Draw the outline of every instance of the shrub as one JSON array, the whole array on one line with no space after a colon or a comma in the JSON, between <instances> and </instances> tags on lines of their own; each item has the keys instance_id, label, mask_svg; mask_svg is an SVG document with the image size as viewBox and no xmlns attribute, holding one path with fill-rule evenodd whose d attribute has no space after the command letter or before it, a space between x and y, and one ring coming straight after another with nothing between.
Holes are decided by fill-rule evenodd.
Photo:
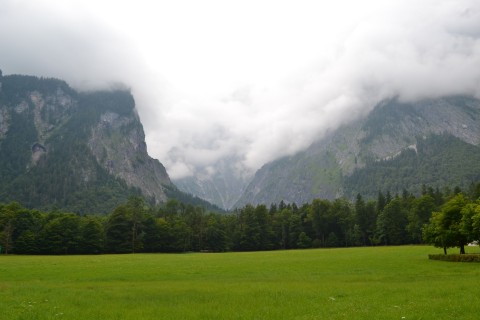
<instances>
[{"instance_id":1,"label":"shrub","mask_svg":"<svg viewBox=\"0 0 480 320\"><path fill-rule=\"evenodd\" d=\"M433 260L437 260L453 262L480 262L480 254L451 254L447 255L441 254L429 254L429 259Z\"/></svg>"}]
</instances>

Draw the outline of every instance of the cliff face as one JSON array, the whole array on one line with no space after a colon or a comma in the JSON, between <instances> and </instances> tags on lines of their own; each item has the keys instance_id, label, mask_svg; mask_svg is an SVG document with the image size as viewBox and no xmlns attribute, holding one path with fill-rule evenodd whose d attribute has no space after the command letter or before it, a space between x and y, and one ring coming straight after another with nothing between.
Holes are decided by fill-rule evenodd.
<instances>
[{"instance_id":1,"label":"cliff face","mask_svg":"<svg viewBox=\"0 0 480 320\"><path fill-rule=\"evenodd\" d=\"M440 99L419 101L412 103L399 103L395 101L386 102L380 105L373 111L362 125L361 132L366 136L360 141L376 159L382 159L393 157L406 147L416 145L417 139L432 134L449 134L473 145L480 145L480 100L469 97L458 97L448 97Z\"/></svg>"},{"instance_id":2,"label":"cliff face","mask_svg":"<svg viewBox=\"0 0 480 320\"><path fill-rule=\"evenodd\" d=\"M290 157L286 157L265 165L257 173L236 204L237 208L248 203L256 204L261 203L268 204L282 201L300 204L311 201L315 198L324 198L331 199L343 196L351 197L358 192L369 195L383 188L403 188L415 192L422 183L440 187L460 185L465 186L475 179L480 171L475 162L467 163L462 160L476 159L480 153L480 100L470 97L455 96L409 103L401 103L395 100L385 102L380 104L365 118L341 127L315 143L306 150ZM407 179L408 174L416 174L415 181ZM465 159L450 156L460 152ZM448 168L448 172L434 172L441 168ZM385 169L389 166L395 166L391 171ZM401 156L409 152L411 157ZM443 166L445 161L451 161L448 165ZM397 172L402 172L403 176L399 176Z\"/></svg>"},{"instance_id":3,"label":"cliff face","mask_svg":"<svg viewBox=\"0 0 480 320\"><path fill-rule=\"evenodd\" d=\"M9 201L16 200L29 207L52 208L56 207L83 213L90 211L106 212L133 194L142 194L156 203L163 202L167 199L164 188L174 188L163 165L157 160L150 157L147 152L143 127L136 112L133 98L129 92L122 91L79 93L68 86L65 82L54 79L41 79L36 77L12 75L0 77L0 201Z\"/></svg>"},{"instance_id":4,"label":"cliff face","mask_svg":"<svg viewBox=\"0 0 480 320\"><path fill-rule=\"evenodd\" d=\"M123 116L111 111L106 111L100 115L100 121L92 127L91 135L88 141L88 145L96 159L109 173L123 180L130 186L139 188L146 197L153 198L157 203L166 201L167 199L163 186L171 186L170 180L164 167L159 161L148 156L143 129L137 114L133 112L128 116Z\"/></svg>"},{"instance_id":5,"label":"cliff face","mask_svg":"<svg viewBox=\"0 0 480 320\"><path fill-rule=\"evenodd\" d=\"M224 209L231 209L241 195L244 188L247 182L247 178L238 174L234 164L236 163L234 159L226 159L216 164L216 171L213 175L209 174L197 174L196 176L179 179L174 181L175 185L180 189L190 194L193 194Z\"/></svg>"}]
</instances>

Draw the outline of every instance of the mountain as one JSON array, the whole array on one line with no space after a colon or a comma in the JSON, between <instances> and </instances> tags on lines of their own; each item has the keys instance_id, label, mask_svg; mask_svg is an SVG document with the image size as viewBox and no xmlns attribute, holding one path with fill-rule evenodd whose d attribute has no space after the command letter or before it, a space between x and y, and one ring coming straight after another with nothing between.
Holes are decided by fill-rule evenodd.
<instances>
[{"instance_id":1,"label":"mountain","mask_svg":"<svg viewBox=\"0 0 480 320\"><path fill-rule=\"evenodd\" d=\"M467 187L471 182L480 180L480 100L471 97L459 96L452 96L435 99L404 103L394 99L380 103L367 117L343 126L316 142L303 152L268 163L259 169L235 206L240 207L248 203L257 204L261 203L268 204L282 201L300 204L311 201L315 198L331 199L344 196L352 199L358 192L369 197L375 197L379 190L395 193L405 189L411 192L419 192L423 183L433 187L458 186Z\"/></svg>"},{"instance_id":2,"label":"mountain","mask_svg":"<svg viewBox=\"0 0 480 320\"><path fill-rule=\"evenodd\" d=\"M236 162L231 159L223 159L217 164L215 173L199 173L193 176L183 178L174 180L175 185L181 190L190 194L193 194L224 209L231 209L233 206L242 194L243 190L249 181L248 178L237 173L239 171L232 165Z\"/></svg>"},{"instance_id":3,"label":"mountain","mask_svg":"<svg viewBox=\"0 0 480 320\"><path fill-rule=\"evenodd\" d=\"M2 76L0 71L0 202L17 201L28 207L34 208L51 209L57 208L82 213L103 213L108 212L132 195L142 195L154 203L166 202L168 195L178 193L161 162L148 156L143 127L136 112L134 99L129 91L121 90L90 92L77 92L60 80L18 75Z\"/></svg>"}]
</instances>

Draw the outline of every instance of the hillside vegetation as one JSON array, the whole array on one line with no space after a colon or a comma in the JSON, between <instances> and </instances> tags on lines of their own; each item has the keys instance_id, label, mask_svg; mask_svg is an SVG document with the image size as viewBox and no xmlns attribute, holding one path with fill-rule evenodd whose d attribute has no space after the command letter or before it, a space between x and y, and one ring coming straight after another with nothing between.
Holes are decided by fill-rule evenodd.
<instances>
[{"instance_id":1,"label":"hillside vegetation","mask_svg":"<svg viewBox=\"0 0 480 320\"><path fill-rule=\"evenodd\" d=\"M403 102L393 99L381 102L364 118L348 123L318 139L305 151L265 164L255 175L234 207L241 207L247 204L263 204L278 203L282 200L287 203L301 203L310 202L316 198L334 199L344 197L353 200L358 192L368 199L375 198L378 190L401 193L403 189L418 195L423 184L441 188L447 185L466 188L479 177L480 139L480 100L471 97L458 96L410 102Z\"/></svg>"},{"instance_id":2,"label":"hillside vegetation","mask_svg":"<svg viewBox=\"0 0 480 320\"><path fill-rule=\"evenodd\" d=\"M467 186L476 181L480 181L480 147L469 144L454 136L443 134L445 135L434 135L420 139L414 147L404 150L391 159L368 161L365 167L357 169L350 175L344 178L345 195L350 198L361 192L367 198L375 198L379 190L388 190L393 193L401 193L405 189L416 194L421 193L422 185L441 186L447 185L462 186Z\"/></svg>"},{"instance_id":3,"label":"hillside vegetation","mask_svg":"<svg viewBox=\"0 0 480 320\"><path fill-rule=\"evenodd\" d=\"M470 186L469 197L461 193L460 188L443 192L425 186L421 197L404 192L401 196L379 193L377 201L365 201L359 193L353 203L343 199L334 200L316 199L299 207L281 202L268 208L264 205L248 205L229 214L210 212L199 206L186 205L173 199L159 207L150 207L141 197L133 197L106 216L78 215L56 211L45 213L24 208L15 202L0 206L0 243L6 253L29 254L93 254L104 253L208 251L212 252L235 251L250 251L326 247L339 247L430 243L443 248L459 247L462 254L466 243L480 239L480 184Z\"/></svg>"},{"instance_id":4,"label":"hillside vegetation","mask_svg":"<svg viewBox=\"0 0 480 320\"><path fill-rule=\"evenodd\" d=\"M106 213L127 200L131 195L143 196L153 203L159 203L167 200L164 188L175 189L162 165L156 160L149 157L146 151L143 129L135 109L135 102L130 92L122 90L91 92L77 92L60 80L17 75L0 76L0 201L8 202L17 201L30 208L49 210L58 209L80 213Z\"/></svg>"}]
</instances>

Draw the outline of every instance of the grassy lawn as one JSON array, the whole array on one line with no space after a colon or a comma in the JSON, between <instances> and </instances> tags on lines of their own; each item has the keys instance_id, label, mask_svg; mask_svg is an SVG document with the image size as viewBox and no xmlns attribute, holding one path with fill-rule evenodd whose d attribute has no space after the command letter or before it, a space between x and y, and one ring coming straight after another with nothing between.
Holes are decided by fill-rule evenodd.
<instances>
[{"instance_id":1,"label":"grassy lawn","mask_svg":"<svg viewBox=\"0 0 480 320\"><path fill-rule=\"evenodd\" d=\"M256 319L478 319L480 307L477 300L480 294L480 263L454 263L428 260L427 254L442 252L432 247L405 246L401 247L385 247L212 254L155 254L76 256L0 256L0 319Z\"/></svg>"}]
</instances>

